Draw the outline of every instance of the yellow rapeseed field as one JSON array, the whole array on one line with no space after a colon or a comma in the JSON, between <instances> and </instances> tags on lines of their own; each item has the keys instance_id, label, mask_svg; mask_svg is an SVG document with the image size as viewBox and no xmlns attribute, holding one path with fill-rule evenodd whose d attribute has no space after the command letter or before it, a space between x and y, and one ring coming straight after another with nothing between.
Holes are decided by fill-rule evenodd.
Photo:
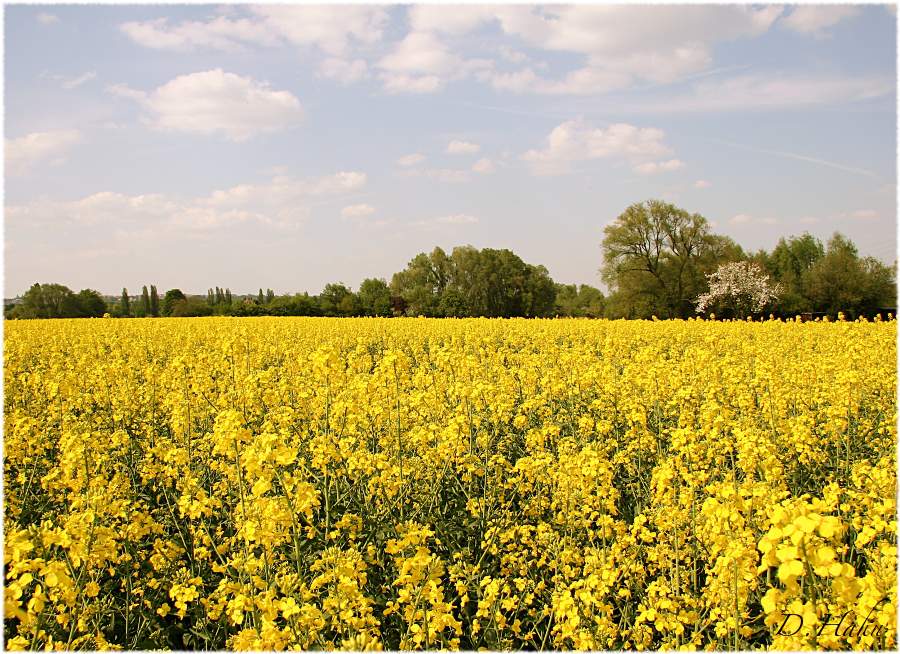
<instances>
[{"instance_id":1,"label":"yellow rapeseed field","mask_svg":"<svg viewBox=\"0 0 900 654\"><path fill-rule=\"evenodd\" d=\"M892 649L896 647L896 323L427 319L209 318L6 322L4 363L5 633L9 648L33 648L655 649Z\"/></svg>"}]
</instances>

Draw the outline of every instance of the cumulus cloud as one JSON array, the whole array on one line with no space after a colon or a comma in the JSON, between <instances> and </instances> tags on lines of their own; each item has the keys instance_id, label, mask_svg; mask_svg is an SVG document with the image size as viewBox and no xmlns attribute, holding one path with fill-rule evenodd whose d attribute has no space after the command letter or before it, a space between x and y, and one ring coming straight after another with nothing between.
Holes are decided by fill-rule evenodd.
<instances>
[{"instance_id":1,"label":"cumulus cloud","mask_svg":"<svg viewBox=\"0 0 900 654\"><path fill-rule=\"evenodd\" d=\"M829 28L845 20L856 16L859 12L859 8L849 5L802 5L794 7L790 13L780 21L780 25L793 31L820 37L826 35Z\"/></svg>"},{"instance_id":2,"label":"cumulus cloud","mask_svg":"<svg viewBox=\"0 0 900 654\"><path fill-rule=\"evenodd\" d=\"M566 173L571 167L572 163L585 160L608 158L624 158L636 164L672 153L670 149L664 142L664 132L657 128L642 128L623 123L613 124L605 128L596 128L579 119L565 122L553 129L547 137L544 149L528 150L521 158L531 165L533 173L542 175Z\"/></svg>"},{"instance_id":3,"label":"cumulus cloud","mask_svg":"<svg viewBox=\"0 0 900 654\"><path fill-rule=\"evenodd\" d=\"M694 181L694 188L701 189L705 189L711 187L712 183L706 180L701 180Z\"/></svg>"},{"instance_id":4,"label":"cumulus cloud","mask_svg":"<svg viewBox=\"0 0 900 654\"><path fill-rule=\"evenodd\" d=\"M379 61L379 67L384 70L395 73L408 74L449 74L458 69L462 60L456 55L441 41L434 34L427 32L411 32L403 40L396 44L388 54Z\"/></svg>"},{"instance_id":5,"label":"cumulus cloud","mask_svg":"<svg viewBox=\"0 0 900 654\"><path fill-rule=\"evenodd\" d=\"M361 59L348 60L334 57L323 60L319 65L317 71L317 76L324 78L333 79L343 84L348 85L358 81L368 76L368 65L365 60Z\"/></svg>"},{"instance_id":6,"label":"cumulus cloud","mask_svg":"<svg viewBox=\"0 0 900 654\"><path fill-rule=\"evenodd\" d=\"M478 144L470 142L457 140L454 140L447 144L446 152L449 154L473 154L480 151L480 147Z\"/></svg>"},{"instance_id":7,"label":"cumulus cloud","mask_svg":"<svg viewBox=\"0 0 900 654\"><path fill-rule=\"evenodd\" d=\"M870 209L861 209L854 211L850 214L852 218L857 219L865 220L877 218L879 214L877 211Z\"/></svg>"},{"instance_id":8,"label":"cumulus cloud","mask_svg":"<svg viewBox=\"0 0 900 654\"><path fill-rule=\"evenodd\" d=\"M555 94L592 94L623 88L642 80L660 83L667 83L707 69L712 61L711 46L716 42L757 36L767 31L784 10L780 7L704 6L655 6L651 11L641 6L586 5L561 6L435 7L410 9L410 20L413 30L439 32L457 36L480 27L488 22L496 21L504 33L536 49L572 53L583 57L583 64L559 78L546 78L529 67L510 72L487 70L479 75L480 79L501 90Z\"/></svg>"},{"instance_id":9,"label":"cumulus cloud","mask_svg":"<svg viewBox=\"0 0 900 654\"><path fill-rule=\"evenodd\" d=\"M44 12L40 12L36 17L36 20L43 25L49 25L54 24L59 22L59 18L56 15Z\"/></svg>"},{"instance_id":10,"label":"cumulus cloud","mask_svg":"<svg viewBox=\"0 0 900 654\"><path fill-rule=\"evenodd\" d=\"M634 171L643 175L650 175L664 172L668 172L680 169L684 167L684 163L680 160L676 159L671 159L666 161L647 162L634 166Z\"/></svg>"},{"instance_id":11,"label":"cumulus cloud","mask_svg":"<svg viewBox=\"0 0 900 654\"><path fill-rule=\"evenodd\" d=\"M388 14L384 7L373 5L343 5L338 8L328 5L282 5L253 6L250 10L255 17L263 21L264 26L285 41L296 46L314 46L332 56L343 55L355 45L373 45L382 39L384 29L388 21Z\"/></svg>"},{"instance_id":12,"label":"cumulus cloud","mask_svg":"<svg viewBox=\"0 0 900 654\"><path fill-rule=\"evenodd\" d=\"M468 68L465 61L451 50L448 46L433 33L413 31L406 35L403 40L395 44L387 54L379 60L377 66L382 71L380 76L384 84L385 89L391 92L427 93L439 90L447 79L457 79L466 75Z\"/></svg>"},{"instance_id":13,"label":"cumulus cloud","mask_svg":"<svg viewBox=\"0 0 900 654\"><path fill-rule=\"evenodd\" d=\"M148 230L161 233L198 233L227 225L250 223L288 230L295 229L310 213L309 205L312 198L325 196L340 197L349 194L365 185L367 178L365 173L352 171L311 179L299 179L279 174L264 183L238 185L214 191L208 194L187 199L159 194L128 195L109 191L100 192L72 201L39 201L7 207L7 214L11 220L27 220L31 223L50 226L65 221L83 225L113 226L123 230Z\"/></svg>"},{"instance_id":14,"label":"cumulus cloud","mask_svg":"<svg viewBox=\"0 0 900 654\"><path fill-rule=\"evenodd\" d=\"M472 170L477 173L484 174L490 174L495 172L496 168L495 164L488 158L481 158L472 166Z\"/></svg>"},{"instance_id":15,"label":"cumulus cloud","mask_svg":"<svg viewBox=\"0 0 900 654\"><path fill-rule=\"evenodd\" d=\"M457 6L435 5L411 5L408 11L408 20L412 29L418 31L436 31L452 35L463 35L479 27L485 22L495 19L494 7L482 5L463 5Z\"/></svg>"},{"instance_id":16,"label":"cumulus cloud","mask_svg":"<svg viewBox=\"0 0 900 654\"><path fill-rule=\"evenodd\" d=\"M338 10L331 6L299 5L267 5L249 7L243 16L217 15L206 20L171 23L166 19L125 22L119 28L136 43L149 48L181 52L205 49L236 51L250 45L270 46L288 44L300 47L314 47L331 56L342 56L355 44L373 44L380 40L387 20L387 13L382 7L361 5L343 6Z\"/></svg>"},{"instance_id":17,"label":"cumulus cloud","mask_svg":"<svg viewBox=\"0 0 900 654\"><path fill-rule=\"evenodd\" d=\"M35 166L48 161L53 162L60 161L71 148L82 141L83 137L80 131L75 129L63 129L41 132L33 132L21 137L5 140L5 164L7 172L14 175L22 174L30 170Z\"/></svg>"},{"instance_id":18,"label":"cumulus cloud","mask_svg":"<svg viewBox=\"0 0 900 654\"><path fill-rule=\"evenodd\" d=\"M424 161L426 157L420 153L412 153L401 157L397 160L397 164L403 167L410 167L415 166Z\"/></svg>"},{"instance_id":19,"label":"cumulus cloud","mask_svg":"<svg viewBox=\"0 0 900 654\"><path fill-rule=\"evenodd\" d=\"M368 216L375 212L375 208L367 204L355 204L343 208L341 212L342 217L347 218L359 218Z\"/></svg>"},{"instance_id":20,"label":"cumulus cloud","mask_svg":"<svg viewBox=\"0 0 900 654\"><path fill-rule=\"evenodd\" d=\"M221 134L233 141L244 141L258 134L279 131L299 124L303 114L299 100L289 92L274 90L266 83L216 69L208 71L179 76L147 94L121 85L110 87L110 91L117 95L138 101L149 114L151 124L159 129L202 134Z\"/></svg>"},{"instance_id":21,"label":"cumulus cloud","mask_svg":"<svg viewBox=\"0 0 900 654\"><path fill-rule=\"evenodd\" d=\"M316 76L346 85L353 84L369 77L370 66L363 54L381 41L389 17L384 7L361 5L345 5L340 7L308 5L263 5L246 7L218 14L203 20L170 21L166 18L127 22L120 25L120 30L134 42L148 48L177 52L208 50L239 52L251 47L295 47L320 56L315 66ZM423 80L407 83L400 79L392 82L395 86L430 91L433 81Z\"/></svg>"},{"instance_id":22,"label":"cumulus cloud","mask_svg":"<svg viewBox=\"0 0 900 654\"><path fill-rule=\"evenodd\" d=\"M289 45L313 49L327 58L318 64L319 76L348 84L367 78L369 70L376 70L385 90L392 93L433 93L443 88L447 83L473 77L497 89L525 93L564 94L594 94L628 87L640 82L669 83L710 68L714 43L754 37L766 32L785 10L777 6L669 6L553 5L460 6L415 5L405 8L407 31L385 47L384 40L391 14L386 8L372 5L317 6L267 5L236 9L200 20L171 21L163 19L125 22L119 28L134 42L149 48L183 52L205 49L237 51L249 46ZM574 69L552 77L539 72L544 65L511 45L537 51L572 54L579 60ZM510 42L483 49L489 58L463 56L462 39L486 27L497 29ZM783 22L818 24L834 19L804 19L797 9ZM502 64L519 70L499 70Z\"/></svg>"}]
</instances>

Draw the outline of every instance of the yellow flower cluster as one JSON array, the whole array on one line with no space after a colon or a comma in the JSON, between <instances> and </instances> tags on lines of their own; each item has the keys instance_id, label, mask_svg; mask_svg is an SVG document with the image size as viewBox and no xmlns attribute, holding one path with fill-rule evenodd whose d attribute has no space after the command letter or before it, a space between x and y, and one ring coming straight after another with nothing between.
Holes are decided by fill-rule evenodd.
<instances>
[{"instance_id":1,"label":"yellow flower cluster","mask_svg":"<svg viewBox=\"0 0 900 654\"><path fill-rule=\"evenodd\" d=\"M896 647L896 323L429 319L206 318L8 322L4 354L5 642L12 649L346 649L892 649Z\"/></svg>"}]
</instances>

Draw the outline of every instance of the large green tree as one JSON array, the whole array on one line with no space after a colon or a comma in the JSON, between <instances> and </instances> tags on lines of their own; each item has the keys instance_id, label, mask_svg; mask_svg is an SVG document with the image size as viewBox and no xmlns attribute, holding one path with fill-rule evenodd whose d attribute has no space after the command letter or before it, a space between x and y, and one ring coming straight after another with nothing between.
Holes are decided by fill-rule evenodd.
<instances>
[{"instance_id":1,"label":"large green tree","mask_svg":"<svg viewBox=\"0 0 900 654\"><path fill-rule=\"evenodd\" d=\"M326 285L319 297L319 304L323 314L327 316L351 316L358 315L360 309L357 297L348 287L341 283L331 283Z\"/></svg>"},{"instance_id":2,"label":"large green tree","mask_svg":"<svg viewBox=\"0 0 900 654\"><path fill-rule=\"evenodd\" d=\"M144 316L150 315L150 300L148 288L145 284L142 288L141 305L141 311Z\"/></svg>"},{"instance_id":3,"label":"large green tree","mask_svg":"<svg viewBox=\"0 0 900 654\"><path fill-rule=\"evenodd\" d=\"M741 258L742 250L729 238L712 234L707 220L699 214L692 214L666 202L653 200L631 205L604 229L602 278L616 295L612 304L614 310L628 317L687 317L693 315L693 299L706 289L706 274L711 273L720 263Z\"/></svg>"},{"instance_id":4,"label":"large green tree","mask_svg":"<svg viewBox=\"0 0 900 654\"><path fill-rule=\"evenodd\" d=\"M438 309L443 292L449 283L452 264L451 260L441 248L437 247L430 254L420 253L413 258L404 270L394 274L391 283L392 293L401 298L405 304L407 315L416 315L435 316L440 315Z\"/></svg>"},{"instance_id":5,"label":"large green tree","mask_svg":"<svg viewBox=\"0 0 900 654\"><path fill-rule=\"evenodd\" d=\"M42 284L37 283L32 285L23 297L22 303L14 307L10 314L11 318L61 318L100 317L107 311L107 305L103 298L97 291L90 289L84 289L75 294L66 286L54 283Z\"/></svg>"},{"instance_id":6,"label":"large green tree","mask_svg":"<svg viewBox=\"0 0 900 654\"><path fill-rule=\"evenodd\" d=\"M413 258L405 270L394 274L390 288L405 306L407 315L444 316L450 317L473 316L537 316L552 315L556 289L546 269L542 266L530 266L509 249L477 249L471 246L455 247L450 256L438 247L429 254L422 253Z\"/></svg>"},{"instance_id":7,"label":"large green tree","mask_svg":"<svg viewBox=\"0 0 900 654\"><path fill-rule=\"evenodd\" d=\"M896 307L896 294L895 269L872 257L860 257L854 244L841 234L835 233L828 243L825 254L814 263L804 275L804 283L814 310L828 313L832 315L843 312L850 318L860 315L874 316L882 307Z\"/></svg>"},{"instance_id":8,"label":"large green tree","mask_svg":"<svg viewBox=\"0 0 900 654\"><path fill-rule=\"evenodd\" d=\"M106 302L98 291L91 289L82 289L79 293L75 295L75 300L80 317L101 317L106 313L107 309Z\"/></svg>"},{"instance_id":9,"label":"large green tree","mask_svg":"<svg viewBox=\"0 0 900 654\"><path fill-rule=\"evenodd\" d=\"M158 317L160 313L160 303L157 289L155 285L151 285L150 290L150 316Z\"/></svg>"},{"instance_id":10,"label":"large green tree","mask_svg":"<svg viewBox=\"0 0 900 654\"><path fill-rule=\"evenodd\" d=\"M182 291L176 288L177 289L171 289L166 292L161 303L161 312L163 316L171 316L174 309L174 304L181 300L185 300L186 297Z\"/></svg>"},{"instance_id":11,"label":"large green tree","mask_svg":"<svg viewBox=\"0 0 900 654\"><path fill-rule=\"evenodd\" d=\"M363 315L370 316L380 316L385 317L391 315L391 299L390 288L384 279L380 279L370 278L363 281L360 285L358 295L360 305Z\"/></svg>"},{"instance_id":12,"label":"large green tree","mask_svg":"<svg viewBox=\"0 0 900 654\"><path fill-rule=\"evenodd\" d=\"M764 266L766 270L781 287L781 291L775 308L781 316L791 316L813 310L813 303L808 292L807 285L809 278L808 271L825 255L825 250L820 240L805 232L803 235L780 239L771 253L761 252L751 258Z\"/></svg>"}]
</instances>

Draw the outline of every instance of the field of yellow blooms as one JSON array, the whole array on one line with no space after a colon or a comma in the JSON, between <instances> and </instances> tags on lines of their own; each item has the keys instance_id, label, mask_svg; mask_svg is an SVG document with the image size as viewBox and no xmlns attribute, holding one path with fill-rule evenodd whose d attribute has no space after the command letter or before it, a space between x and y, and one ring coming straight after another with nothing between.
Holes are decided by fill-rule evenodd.
<instances>
[{"instance_id":1,"label":"field of yellow blooms","mask_svg":"<svg viewBox=\"0 0 900 654\"><path fill-rule=\"evenodd\" d=\"M4 358L5 636L8 648L347 649L463 648L518 649L892 649L896 647L896 323L427 319L205 318L177 319L6 321Z\"/></svg>"}]
</instances>

